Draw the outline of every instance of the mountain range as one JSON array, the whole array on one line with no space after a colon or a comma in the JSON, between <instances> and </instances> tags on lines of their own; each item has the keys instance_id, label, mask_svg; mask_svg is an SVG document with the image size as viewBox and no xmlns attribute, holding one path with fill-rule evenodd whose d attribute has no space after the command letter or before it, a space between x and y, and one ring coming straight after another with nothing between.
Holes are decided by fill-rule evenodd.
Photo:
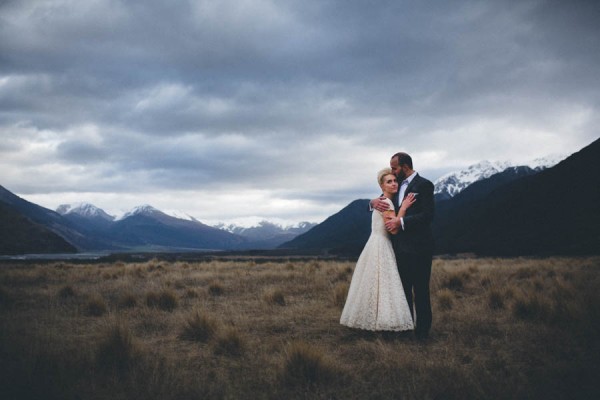
<instances>
[{"instance_id":1,"label":"mountain range","mask_svg":"<svg viewBox=\"0 0 600 400\"><path fill-rule=\"evenodd\" d=\"M510 162L488 161L483 161L469 166L463 169L446 174L437 179L434 183L434 194L436 201L445 200L450 199L475 182L485 179L502 172L510 168L517 168L526 166L537 172L555 165L566 157L565 155L555 155L542 158L538 158L530 162L519 165Z\"/></svg>"},{"instance_id":2,"label":"mountain range","mask_svg":"<svg viewBox=\"0 0 600 400\"><path fill-rule=\"evenodd\" d=\"M303 223L297 226L285 227L265 222L254 228L240 228L233 225L225 229L209 226L193 218L178 218L167 214L149 205L138 206L118 219L92 204L82 203L73 205L63 204L53 211L27 201L0 186L0 220L2 224L0 231L0 254L51 253L64 253L80 251L196 251L266 249L272 249L311 228L315 224Z\"/></svg>"},{"instance_id":3,"label":"mountain range","mask_svg":"<svg viewBox=\"0 0 600 400\"><path fill-rule=\"evenodd\" d=\"M458 177L469 177L473 182L463 187L456 185L457 190L446 196L436 196L436 212L432 227L436 243L436 254L448 254L471 253L485 255L596 254L600 253L600 183L600 138L593 143L550 168L521 166L511 166L486 178L471 179L475 174L453 174ZM364 246L370 232L371 214L368 209L368 199L354 201L318 226L279 247L301 251L321 246L323 251L358 255ZM354 232L348 232L353 223ZM478 171L475 167L466 170ZM479 166L490 166L487 162Z\"/></svg>"},{"instance_id":4,"label":"mountain range","mask_svg":"<svg viewBox=\"0 0 600 400\"><path fill-rule=\"evenodd\" d=\"M529 166L515 166L505 163L482 162L438 179L435 184L436 214L433 225L437 254L473 253L491 255L564 254L598 253L600 249L600 194L600 139L555 165L555 159L541 160ZM368 210L368 199L355 200L320 224L306 223L285 227L266 221L250 228L230 225L209 226L189 216L180 217L167 214L149 205L138 206L118 219L90 204L61 205L55 212L29 202L0 186L0 254L10 254L97 251L118 251L263 250L278 249L292 252L318 254L359 255L370 233L371 214Z\"/></svg>"}]
</instances>

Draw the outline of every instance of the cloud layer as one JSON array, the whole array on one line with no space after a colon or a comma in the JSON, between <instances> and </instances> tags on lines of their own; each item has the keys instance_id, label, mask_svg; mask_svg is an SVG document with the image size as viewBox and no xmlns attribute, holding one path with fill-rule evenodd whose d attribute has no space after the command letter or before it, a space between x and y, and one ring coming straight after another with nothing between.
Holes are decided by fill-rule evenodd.
<instances>
[{"instance_id":1,"label":"cloud layer","mask_svg":"<svg viewBox=\"0 0 600 400\"><path fill-rule=\"evenodd\" d=\"M395 151L410 151L420 172L433 180L445 172L485 159L521 162L550 154L575 152L599 137L600 55L600 4L596 1L446 1L414 2L221 0L217 1L33 0L0 2L0 184L34 202L53 208L64 202L88 201L114 213L145 202L164 210L180 210L208 223L263 219L319 222L353 200L378 194L374 176Z\"/></svg>"}]
</instances>

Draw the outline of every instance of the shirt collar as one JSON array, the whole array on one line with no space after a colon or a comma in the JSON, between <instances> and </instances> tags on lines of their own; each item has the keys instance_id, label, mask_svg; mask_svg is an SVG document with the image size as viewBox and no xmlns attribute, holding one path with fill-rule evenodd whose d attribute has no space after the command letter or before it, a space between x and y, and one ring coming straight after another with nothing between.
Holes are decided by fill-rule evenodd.
<instances>
[{"instance_id":1,"label":"shirt collar","mask_svg":"<svg viewBox=\"0 0 600 400\"><path fill-rule=\"evenodd\" d=\"M410 184L417 174L416 170L415 172L414 170L413 173L402 181L402 182L407 181L409 185Z\"/></svg>"}]
</instances>

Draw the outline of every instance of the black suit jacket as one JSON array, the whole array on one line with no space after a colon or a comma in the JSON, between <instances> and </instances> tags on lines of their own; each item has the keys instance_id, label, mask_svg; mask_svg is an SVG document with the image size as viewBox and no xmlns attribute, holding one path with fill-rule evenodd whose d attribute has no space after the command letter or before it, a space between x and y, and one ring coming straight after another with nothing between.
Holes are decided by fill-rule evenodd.
<instances>
[{"instance_id":1,"label":"black suit jacket","mask_svg":"<svg viewBox=\"0 0 600 400\"><path fill-rule=\"evenodd\" d=\"M434 198L433 193L434 187L433 183L417 174L412 180L404 192L405 197L411 192L417 194L417 199L407 211L403 219L404 223L404 231L401 227L397 234L391 236L396 251L411 253L424 253L433 254L434 244L431 226L434 215ZM397 212L399 208L398 195L399 197L399 190L394 197L393 202Z\"/></svg>"}]
</instances>

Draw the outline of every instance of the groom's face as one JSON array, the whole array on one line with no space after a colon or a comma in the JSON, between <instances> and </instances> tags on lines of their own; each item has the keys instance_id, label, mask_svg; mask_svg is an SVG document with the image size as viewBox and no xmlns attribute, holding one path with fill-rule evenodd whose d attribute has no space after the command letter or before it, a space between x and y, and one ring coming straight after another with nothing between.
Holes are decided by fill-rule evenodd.
<instances>
[{"instance_id":1,"label":"groom's face","mask_svg":"<svg viewBox=\"0 0 600 400\"><path fill-rule=\"evenodd\" d=\"M404 180L405 178L405 174L404 172L398 163L398 159L397 157L393 157L390 161L390 167L398 179L398 181Z\"/></svg>"}]
</instances>

